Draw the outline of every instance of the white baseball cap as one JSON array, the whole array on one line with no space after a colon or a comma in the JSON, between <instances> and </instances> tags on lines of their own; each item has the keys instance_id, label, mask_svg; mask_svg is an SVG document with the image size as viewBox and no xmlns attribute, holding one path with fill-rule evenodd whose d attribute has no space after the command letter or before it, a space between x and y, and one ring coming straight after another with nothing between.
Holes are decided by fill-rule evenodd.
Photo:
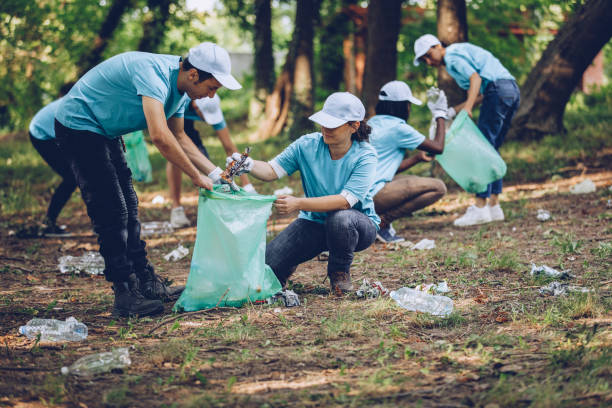
<instances>
[{"instance_id":1,"label":"white baseball cap","mask_svg":"<svg viewBox=\"0 0 612 408\"><path fill-rule=\"evenodd\" d=\"M322 110L310 116L309 119L324 127L331 129L336 128L350 121L362 121L365 116L365 107L359 98L348 92L337 92L330 95L325 102Z\"/></svg>"},{"instance_id":2,"label":"white baseball cap","mask_svg":"<svg viewBox=\"0 0 612 408\"><path fill-rule=\"evenodd\" d=\"M231 74L231 62L228 52L223 48L211 42L204 42L190 49L187 57L192 65L197 68L213 75L222 85L231 90L236 90L242 88L240 84Z\"/></svg>"},{"instance_id":3,"label":"white baseball cap","mask_svg":"<svg viewBox=\"0 0 612 408\"><path fill-rule=\"evenodd\" d=\"M421 105L422 101L413 96L411 91L409 87L405 82L396 80L389 82L382 87L379 93L379 100L384 101L408 101L412 103L417 105Z\"/></svg>"},{"instance_id":4,"label":"white baseball cap","mask_svg":"<svg viewBox=\"0 0 612 408\"><path fill-rule=\"evenodd\" d=\"M414 46L415 57L414 60L414 65L417 66L419 65L419 59L428 52L430 48L441 43L438 38L433 35L429 34L425 34L420 37L415 41Z\"/></svg>"},{"instance_id":5,"label":"white baseball cap","mask_svg":"<svg viewBox=\"0 0 612 408\"><path fill-rule=\"evenodd\" d=\"M214 125L220 123L224 120L223 114L220 105L220 99L217 93L213 98L206 97L195 100L196 105L204 117L207 124Z\"/></svg>"}]
</instances>

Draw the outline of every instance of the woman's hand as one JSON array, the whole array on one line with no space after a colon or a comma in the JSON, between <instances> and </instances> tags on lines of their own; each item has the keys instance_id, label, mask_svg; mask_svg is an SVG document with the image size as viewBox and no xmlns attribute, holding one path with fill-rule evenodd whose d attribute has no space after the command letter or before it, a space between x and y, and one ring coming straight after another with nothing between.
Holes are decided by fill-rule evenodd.
<instances>
[{"instance_id":1,"label":"woman's hand","mask_svg":"<svg viewBox=\"0 0 612 408\"><path fill-rule=\"evenodd\" d=\"M300 203L301 199L290 195L279 195L273 205L277 208L279 214L288 214L298 210L300 210Z\"/></svg>"},{"instance_id":2,"label":"woman's hand","mask_svg":"<svg viewBox=\"0 0 612 408\"><path fill-rule=\"evenodd\" d=\"M428 152L422 151L418 151L416 155L419 160L423 162L431 162L434 158L434 156L427 153Z\"/></svg>"}]
</instances>

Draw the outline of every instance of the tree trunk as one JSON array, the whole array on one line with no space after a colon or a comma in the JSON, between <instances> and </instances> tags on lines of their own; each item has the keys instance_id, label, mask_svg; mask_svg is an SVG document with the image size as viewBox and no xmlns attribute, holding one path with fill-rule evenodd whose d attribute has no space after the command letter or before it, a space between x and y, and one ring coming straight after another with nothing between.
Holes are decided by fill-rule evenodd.
<instances>
[{"instance_id":1,"label":"tree trunk","mask_svg":"<svg viewBox=\"0 0 612 408\"><path fill-rule=\"evenodd\" d=\"M466 4L465 0L438 0L437 11L437 35L439 40L446 46L455 43L468 41L468 30L466 12ZM448 99L449 106L454 106L466 100L466 91L460 88L446 70L444 66L438 67L438 86L445 91Z\"/></svg>"},{"instance_id":2,"label":"tree trunk","mask_svg":"<svg viewBox=\"0 0 612 408\"><path fill-rule=\"evenodd\" d=\"M143 24L143 35L138 46L138 51L151 52L157 52L159 47L163 40L166 30L166 24L169 18L169 7L173 0L148 0L147 2L149 10L149 14L145 18Z\"/></svg>"},{"instance_id":3,"label":"tree trunk","mask_svg":"<svg viewBox=\"0 0 612 408\"><path fill-rule=\"evenodd\" d=\"M509 138L524 139L538 138L546 134L564 132L563 116L567 102L578 84L584 72L594 58L612 36L612 0L589 0L578 9L560 29L557 35L549 44L538 62L521 88L521 104L514 119Z\"/></svg>"},{"instance_id":4,"label":"tree trunk","mask_svg":"<svg viewBox=\"0 0 612 408\"><path fill-rule=\"evenodd\" d=\"M264 108L266 99L273 90L275 82L275 69L272 42L271 19L271 0L255 0L254 48L254 96L251 101L249 111L249 116L251 120L255 120L261 116Z\"/></svg>"},{"instance_id":5,"label":"tree trunk","mask_svg":"<svg viewBox=\"0 0 612 408\"><path fill-rule=\"evenodd\" d=\"M377 102L380 88L387 82L396 79L397 71L397 44L401 21L401 0L371 0L368 7L368 36L363 91L363 98L368 116L374 114L374 109Z\"/></svg>"},{"instance_id":6,"label":"tree trunk","mask_svg":"<svg viewBox=\"0 0 612 408\"><path fill-rule=\"evenodd\" d=\"M77 64L79 78L92 68L103 61L103 54L114 32L120 23L122 15L132 6L132 0L114 0L93 44L93 46L87 53L82 55Z\"/></svg>"}]
</instances>

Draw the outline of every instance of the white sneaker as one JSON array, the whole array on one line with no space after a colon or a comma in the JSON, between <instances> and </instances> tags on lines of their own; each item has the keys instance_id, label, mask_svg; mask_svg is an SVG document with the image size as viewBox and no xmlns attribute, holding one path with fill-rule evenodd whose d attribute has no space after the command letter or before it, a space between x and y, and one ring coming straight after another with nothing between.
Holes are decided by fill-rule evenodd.
<instances>
[{"instance_id":1,"label":"white sneaker","mask_svg":"<svg viewBox=\"0 0 612 408\"><path fill-rule=\"evenodd\" d=\"M190 220L186 217L183 206L178 206L180 207L172 208L171 213L170 222L173 228L177 229L179 228L188 227L191 225Z\"/></svg>"},{"instance_id":2,"label":"white sneaker","mask_svg":"<svg viewBox=\"0 0 612 408\"><path fill-rule=\"evenodd\" d=\"M480 208L474 205L470 205L472 206L468 207L466 213L462 216L456 219L453 224L456 226L469 226L487 223L492 221L491 214L489 210L488 206Z\"/></svg>"},{"instance_id":3,"label":"white sneaker","mask_svg":"<svg viewBox=\"0 0 612 408\"><path fill-rule=\"evenodd\" d=\"M489 208L490 216L492 221L502 221L505 219L503 211L500 205L498 204L492 207L488 205L486 206Z\"/></svg>"}]
</instances>

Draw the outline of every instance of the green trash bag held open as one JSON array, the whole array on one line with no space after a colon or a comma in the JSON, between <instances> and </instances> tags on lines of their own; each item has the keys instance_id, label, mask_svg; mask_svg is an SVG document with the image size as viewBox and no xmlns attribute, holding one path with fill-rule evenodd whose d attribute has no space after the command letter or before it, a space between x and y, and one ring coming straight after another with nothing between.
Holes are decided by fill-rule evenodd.
<instances>
[{"instance_id":1,"label":"green trash bag held open","mask_svg":"<svg viewBox=\"0 0 612 408\"><path fill-rule=\"evenodd\" d=\"M480 131L463 109L456 117L446 134L444 152L435 158L450 177L469 193L480 193L486 190L488 184L503 177L507 169L506 164L498 153Z\"/></svg>"},{"instance_id":2,"label":"green trash bag held open","mask_svg":"<svg viewBox=\"0 0 612 408\"><path fill-rule=\"evenodd\" d=\"M152 167L149 158L148 152L142 131L136 131L129 134L122 136L126 147L125 156L128 166L132 173L133 179L140 182L152 182Z\"/></svg>"},{"instance_id":3,"label":"green trash bag held open","mask_svg":"<svg viewBox=\"0 0 612 408\"><path fill-rule=\"evenodd\" d=\"M213 191L200 190L197 223L197 232L190 271L185 289L173 308L174 311L192 311L220 306L239 307L246 303L268 298L282 290L281 285L270 267L265 264L266 232L266 224L271 212L271 207L276 197L248 193L242 190L234 192L224 192L224 186L215 185Z\"/></svg>"}]
</instances>

